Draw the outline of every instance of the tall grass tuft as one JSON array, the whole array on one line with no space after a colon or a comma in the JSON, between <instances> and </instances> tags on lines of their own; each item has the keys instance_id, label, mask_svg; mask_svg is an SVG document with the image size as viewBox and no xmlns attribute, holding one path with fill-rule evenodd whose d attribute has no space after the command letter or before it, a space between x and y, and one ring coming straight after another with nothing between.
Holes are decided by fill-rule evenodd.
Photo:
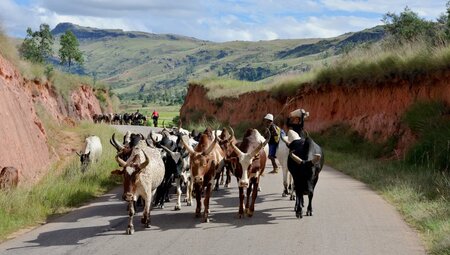
<instances>
[{"instance_id":1,"label":"tall grass tuft","mask_svg":"<svg viewBox=\"0 0 450 255\"><path fill-rule=\"evenodd\" d=\"M83 123L79 127L73 128L67 130L80 134L82 138L90 134L99 136L103 145L103 154L99 163L92 165L87 172L81 174L79 159L74 156L66 166L62 169L57 169L56 166L51 168L49 172L35 186L19 186L18 188L7 193L0 193L0 240L4 239L10 234L18 229L35 225L40 222L44 222L51 215L67 212L71 208L80 205L90 199L110 189L117 184L116 179L110 178L110 171L117 167L114 161L115 152L113 148L107 144L114 130L106 125L94 125L87 123Z\"/></svg>"},{"instance_id":2,"label":"tall grass tuft","mask_svg":"<svg viewBox=\"0 0 450 255\"><path fill-rule=\"evenodd\" d=\"M443 102L418 102L411 107L403 116L403 122L407 124L419 137L418 141L409 151L405 160L411 164L416 164L423 165L432 169L439 169L450 173L450 107L446 106Z\"/></svg>"}]
</instances>

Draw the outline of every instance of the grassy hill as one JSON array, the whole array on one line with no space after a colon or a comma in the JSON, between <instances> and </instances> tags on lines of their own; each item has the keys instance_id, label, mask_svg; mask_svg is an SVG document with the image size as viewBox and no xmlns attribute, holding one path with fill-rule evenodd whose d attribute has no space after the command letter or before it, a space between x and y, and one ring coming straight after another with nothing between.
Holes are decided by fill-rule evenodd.
<instances>
[{"instance_id":1,"label":"grassy hill","mask_svg":"<svg viewBox=\"0 0 450 255\"><path fill-rule=\"evenodd\" d=\"M118 29L101 29L78 26L70 23L60 23L51 32L57 37L67 30L71 30L80 41L80 48L84 52L85 60L84 66L72 68L72 72L87 74L98 80L103 80L110 84L112 89L124 99L137 99L140 94L149 99L164 97L175 102L185 94L188 80L214 77L229 78L247 81L258 81L282 74L308 72L318 65L322 65L335 56L359 45L377 41L384 37L384 31L382 27L377 27L354 33L348 33L331 39L300 39L251 42L237 41L218 43L177 35L122 31Z\"/></svg>"}]
</instances>

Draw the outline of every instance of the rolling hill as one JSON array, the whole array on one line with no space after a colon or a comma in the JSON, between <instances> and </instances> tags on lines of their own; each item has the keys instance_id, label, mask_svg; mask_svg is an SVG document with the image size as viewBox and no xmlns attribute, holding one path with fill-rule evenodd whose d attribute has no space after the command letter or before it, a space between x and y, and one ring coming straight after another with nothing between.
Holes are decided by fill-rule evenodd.
<instances>
[{"instance_id":1,"label":"rolling hill","mask_svg":"<svg viewBox=\"0 0 450 255\"><path fill-rule=\"evenodd\" d=\"M167 97L182 98L186 92L188 80L214 76L251 81L261 80L281 74L307 72L316 65L322 64L330 58L347 51L356 46L377 41L384 37L384 29L380 26L354 33L347 33L334 38L324 39L319 38L307 39L295 39L251 42L239 41L217 43L184 36L168 34L154 34L142 32L125 31L118 29L100 29L80 26L69 23L60 23L51 31L56 38L69 29L76 35L80 42L80 47L85 57L85 64L81 67L72 68L72 72L89 75L107 82L115 93L119 94L122 98L133 99L144 96L151 98Z\"/></svg>"}]
</instances>

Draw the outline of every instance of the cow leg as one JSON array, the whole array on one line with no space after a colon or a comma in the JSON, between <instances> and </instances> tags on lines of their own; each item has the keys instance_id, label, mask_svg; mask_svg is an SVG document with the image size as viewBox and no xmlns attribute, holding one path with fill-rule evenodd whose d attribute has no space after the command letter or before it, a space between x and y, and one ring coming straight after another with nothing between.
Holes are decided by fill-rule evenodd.
<instances>
[{"instance_id":1,"label":"cow leg","mask_svg":"<svg viewBox=\"0 0 450 255\"><path fill-rule=\"evenodd\" d=\"M224 185L224 168L222 168L220 172L220 185Z\"/></svg>"},{"instance_id":2,"label":"cow leg","mask_svg":"<svg viewBox=\"0 0 450 255\"><path fill-rule=\"evenodd\" d=\"M282 167L283 179L283 183L284 189L282 195L282 197L286 197L289 194L288 189L288 175L289 173L287 167Z\"/></svg>"},{"instance_id":3,"label":"cow leg","mask_svg":"<svg viewBox=\"0 0 450 255\"><path fill-rule=\"evenodd\" d=\"M250 217L252 217L254 212L255 203L257 196L258 192L259 182L260 181L256 180L254 182L252 193L252 200L250 206L250 207L247 214Z\"/></svg>"},{"instance_id":4,"label":"cow leg","mask_svg":"<svg viewBox=\"0 0 450 255\"><path fill-rule=\"evenodd\" d=\"M313 216L312 206L313 192L309 192L308 196L309 202L308 204L307 211L306 215L309 216Z\"/></svg>"},{"instance_id":5,"label":"cow leg","mask_svg":"<svg viewBox=\"0 0 450 255\"><path fill-rule=\"evenodd\" d=\"M303 217L302 212L303 196L301 192L297 192L296 190L296 199L295 208L296 216L297 218L301 218Z\"/></svg>"},{"instance_id":6,"label":"cow leg","mask_svg":"<svg viewBox=\"0 0 450 255\"><path fill-rule=\"evenodd\" d=\"M194 184L194 188L196 200L197 203L196 208L196 212L195 217L199 218L200 217L201 209L201 185L197 184Z\"/></svg>"},{"instance_id":7,"label":"cow leg","mask_svg":"<svg viewBox=\"0 0 450 255\"><path fill-rule=\"evenodd\" d=\"M231 181L231 171L228 169L226 169L226 176L227 178L225 183L225 187L228 188Z\"/></svg>"},{"instance_id":8,"label":"cow leg","mask_svg":"<svg viewBox=\"0 0 450 255\"><path fill-rule=\"evenodd\" d=\"M128 225L126 232L126 234L130 235L134 233L133 217L135 213L134 205L134 201L130 201L128 207L129 210L128 211L129 218Z\"/></svg>"},{"instance_id":9,"label":"cow leg","mask_svg":"<svg viewBox=\"0 0 450 255\"><path fill-rule=\"evenodd\" d=\"M244 189L243 187L239 187L239 214L239 218L243 218L244 214ZM239 184L239 181L238 182Z\"/></svg>"},{"instance_id":10,"label":"cow leg","mask_svg":"<svg viewBox=\"0 0 450 255\"><path fill-rule=\"evenodd\" d=\"M215 182L214 191L218 191L219 189L219 188L220 172L216 174L214 180L215 178Z\"/></svg>"},{"instance_id":11,"label":"cow leg","mask_svg":"<svg viewBox=\"0 0 450 255\"><path fill-rule=\"evenodd\" d=\"M144 209L143 213L143 217L141 222L144 224L145 228L150 228L151 223L150 216L150 212L151 198L151 194L145 201Z\"/></svg>"},{"instance_id":12,"label":"cow leg","mask_svg":"<svg viewBox=\"0 0 450 255\"><path fill-rule=\"evenodd\" d=\"M247 215L250 214L250 197L253 186L254 186L250 180L249 185L247 189L246 198L245 212Z\"/></svg>"},{"instance_id":13,"label":"cow leg","mask_svg":"<svg viewBox=\"0 0 450 255\"><path fill-rule=\"evenodd\" d=\"M186 198L187 206L191 206L192 204L192 200L193 186L193 182L189 176L188 180L186 192Z\"/></svg>"},{"instance_id":14,"label":"cow leg","mask_svg":"<svg viewBox=\"0 0 450 255\"><path fill-rule=\"evenodd\" d=\"M174 210L177 210L175 211L182 209L180 208L181 206L181 196L182 192L181 187L181 178L179 177L177 178L176 179L177 195L177 200Z\"/></svg>"},{"instance_id":15,"label":"cow leg","mask_svg":"<svg viewBox=\"0 0 450 255\"><path fill-rule=\"evenodd\" d=\"M204 214L203 218L204 222L209 222L208 213L209 215L209 203L211 192L211 186L212 186L211 182L208 182L205 193L204 204Z\"/></svg>"}]
</instances>

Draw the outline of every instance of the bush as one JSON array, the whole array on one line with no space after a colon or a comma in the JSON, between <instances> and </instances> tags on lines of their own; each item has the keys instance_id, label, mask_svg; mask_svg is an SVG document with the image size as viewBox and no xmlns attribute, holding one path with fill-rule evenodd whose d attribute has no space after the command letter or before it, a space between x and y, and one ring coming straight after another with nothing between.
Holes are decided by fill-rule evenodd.
<instances>
[{"instance_id":1,"label":"bush","mask_svg":"<svg viewBox=\"0 0 450 255\"><path fill-rule=\"evenodd\" d=\"M449 119L450 108L442 102L418 102L410 107L405 113L402 120L409 128L419 136L419 140L407 153L406 161L411 164L426 166L427 168L438 169L449 172L450 158L450 117Z\"/></svg>"}]
</instances>

